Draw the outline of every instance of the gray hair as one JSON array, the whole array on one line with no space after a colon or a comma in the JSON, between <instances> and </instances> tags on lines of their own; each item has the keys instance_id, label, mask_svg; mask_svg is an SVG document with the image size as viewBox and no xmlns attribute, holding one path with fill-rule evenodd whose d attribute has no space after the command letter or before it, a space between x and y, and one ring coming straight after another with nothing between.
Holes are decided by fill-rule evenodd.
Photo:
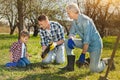
<instances>
[{"instance_id":1,"label":"gray hair","mask_svg":"<svg viewBox=\"0 0 120 80\"><path fill-rule=\"evenodd\" d=\"M81 12L80 11L78 5L74 3L69 3L68 5L67 3L66 10L67 11L71 11L77 14Z\"/></svg>"}]
</instances>

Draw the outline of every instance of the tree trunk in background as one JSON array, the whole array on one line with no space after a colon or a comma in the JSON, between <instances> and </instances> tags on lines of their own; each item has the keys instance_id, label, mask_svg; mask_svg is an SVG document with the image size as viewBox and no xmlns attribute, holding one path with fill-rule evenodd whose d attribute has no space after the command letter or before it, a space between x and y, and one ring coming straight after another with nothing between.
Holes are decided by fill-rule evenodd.
<instances>
[{"instance_id":1,"label":"tree trunk in background","mask_svg":"<svg viewBox=\"0 0 120 80\"><path fill-rule=\"evenodd\" d=\"M10 28L10 35L14 35L13 34L16 28L16 26L12 27L14 28Z\"/></svg>"},{"instance_id":2,"label":"tree trunk in background","mask_svg":"<svg viewBox=\"0 0 120 80\"><path fill-rule=\"evenodd\" d=\"M66 31L68 37L69 34L69 31L67 27L65 25L64 27Z\"/></svg>"},{"instance_id":3,"label":"tree trunk in background","mask_svg":"<svg viewBox=\"0 0 120 80\"><path fill-rule=\"evenodd\" d=\"M33 36L36 37L37 36L39 31L38 32L38 28L36 24L34 27L34 31Z\"/></svg>"},{"instance_id":4,"label":"tree trunk in background","mask_svg":"<svg viewBox=\"0 0 120 80\"><path fill-rule=\"evenodd\" d=\"M18 40L20 37L20 33L23 29L23 0L17 0L17 4L18 14L18 26L17 24L18 28L19 35Z\"/></svg>"},{"instance_id":5,"label":"tree trunk in background","mask_svg":"<svg viewBox=\"0 0 120 80\"><path fill-rule=\"evenodd\" d=\"M104 24L100 24L102 25L101 31L99 32L102 39L105 35L105 25Z\"/></svg>"}]
</instances>

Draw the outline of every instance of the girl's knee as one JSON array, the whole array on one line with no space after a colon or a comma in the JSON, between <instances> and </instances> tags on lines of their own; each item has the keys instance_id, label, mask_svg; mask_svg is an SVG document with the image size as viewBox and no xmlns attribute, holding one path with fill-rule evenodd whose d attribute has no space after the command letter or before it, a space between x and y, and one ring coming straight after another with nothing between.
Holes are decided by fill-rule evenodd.
<instances>
[{"instance_id":1,"label":"girl's knee","mask_svg":"<svg viewBox=\"0 0 120 80\"><path fill-rule=\"evenodd\" d=\"M25 65L24 61L20 60L17 62L17 67L26 67L26 63Z\"/></svg>"}]
</instances>

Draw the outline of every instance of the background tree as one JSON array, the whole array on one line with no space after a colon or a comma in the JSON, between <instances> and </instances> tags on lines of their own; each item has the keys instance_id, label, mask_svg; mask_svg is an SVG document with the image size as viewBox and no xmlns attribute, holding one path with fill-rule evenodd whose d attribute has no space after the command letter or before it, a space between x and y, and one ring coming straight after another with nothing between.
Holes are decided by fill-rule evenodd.
<instances>
[{"instance_id":1,"label":"background tree","mask_svg":"<svg viewBox=\"0 0 120 80\"><path fill-rule=\"evenodd\" d=\"M0 10L0 19L4 19L8 20L8 21L10 28L10 34L14 34L13 33L17 26L19 34L24 28L28 29L29 32L30 30L30 28L33 27L34 32L33 36L37 36L38 32L38 23L37 19L40 14L44 14L48 16L50 20L54 20L59 22L64 26L67 33L69 32L67 26L68 26L67 22L69 22L67 18L66 17L65 5L67 4L67 0L62 2L63 1L51 0L0 0L0 5L1 3ZM105 30L106 28L110 28L110 26L114 25L119 19L118 17L119 13L116 13L120 11L120 1L118 0L77 0L77 4L78 4L81 10L81 12L87 15L92 18L96 26L100 33L101 37L104 37L105 35Z\"/></svg>"},{"instance_id":2,"label":"background tree","mask_svg":"<svg viewBox=\"0 0 120 80\"><path fill-rule=\"evenodd\" d=\"M62 16L60 15L64 16L63 15L62 11L58 5L58 3L54 0L43 0L45 1L41 0L7 0L3 1L5 0L0 0L2 6L0 6L1 12L0 10L0 15L4 16L1 18L4 18L8 20L10 28L10 34L14 34L13 33L16 27L18 27L18 32L21 33L19 32L25 28L26 27L29 31L31 26L32 27L34 28L34 32L33 36L37 36L38 32L38 30L37 17L41 14L46 14L49 18L51 20L58 20L58 16Z\"/></svg>"},{"instance_id":3,"label":"background tree","mask_svg":"<svg viewBox=\"0 0 120 80\"><path fill-rule=\"evenodd\" d=\"M18 20L17 14L17 10L15 4L16 6L15 0L0 0L1 5L0 8L1 10L0 11L1 19L4 18L7 20L8 20L8 21L10 28L10 35L12 35L13 34L16 27L17 27L17 22L18 24L17 20Z\"/></svg>"},{"instance_id":4,"label":"background tree","mask_svg":"<svg viewBox=\"0 0 120 80\"><path fill-rule=\"evenodd\" d=\"M83 10L80 10L87 15L92 18L96 26L100 33L101 37L104 37L105 33L104 30L105 32L105 28L109 28L108 24L108 22L110 26L111 24L107 21L109 21L109 19L115 15L115 11L118 5L113 4L117 2L115 1L119 1L117 0L85 0L81 2L82 1L77 0L77 2L79 6L79 7L83 7Z\"/></svg>"}]
</instances>

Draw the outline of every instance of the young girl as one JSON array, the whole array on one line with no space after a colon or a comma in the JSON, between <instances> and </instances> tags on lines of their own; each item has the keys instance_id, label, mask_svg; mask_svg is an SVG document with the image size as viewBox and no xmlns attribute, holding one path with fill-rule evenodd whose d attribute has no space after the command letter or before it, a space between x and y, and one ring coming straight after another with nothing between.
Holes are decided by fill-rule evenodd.
<instances>
[{"instance_id":1,"label":"young girl","mask_svg":"<svg viewBox=\"0 0 120 80\"><path fill-rule=\"evenodd\" d=\"M6 67L26 67L29 63L30 65L30 62L27 58L28 53L27 55L27 49L26 44L29 38L30 37L28 32L26 31L21 31L20 35L20 39L18 41L13 43L10 49L10 62L6 64Z\"/></svg>"}]
</instances>

